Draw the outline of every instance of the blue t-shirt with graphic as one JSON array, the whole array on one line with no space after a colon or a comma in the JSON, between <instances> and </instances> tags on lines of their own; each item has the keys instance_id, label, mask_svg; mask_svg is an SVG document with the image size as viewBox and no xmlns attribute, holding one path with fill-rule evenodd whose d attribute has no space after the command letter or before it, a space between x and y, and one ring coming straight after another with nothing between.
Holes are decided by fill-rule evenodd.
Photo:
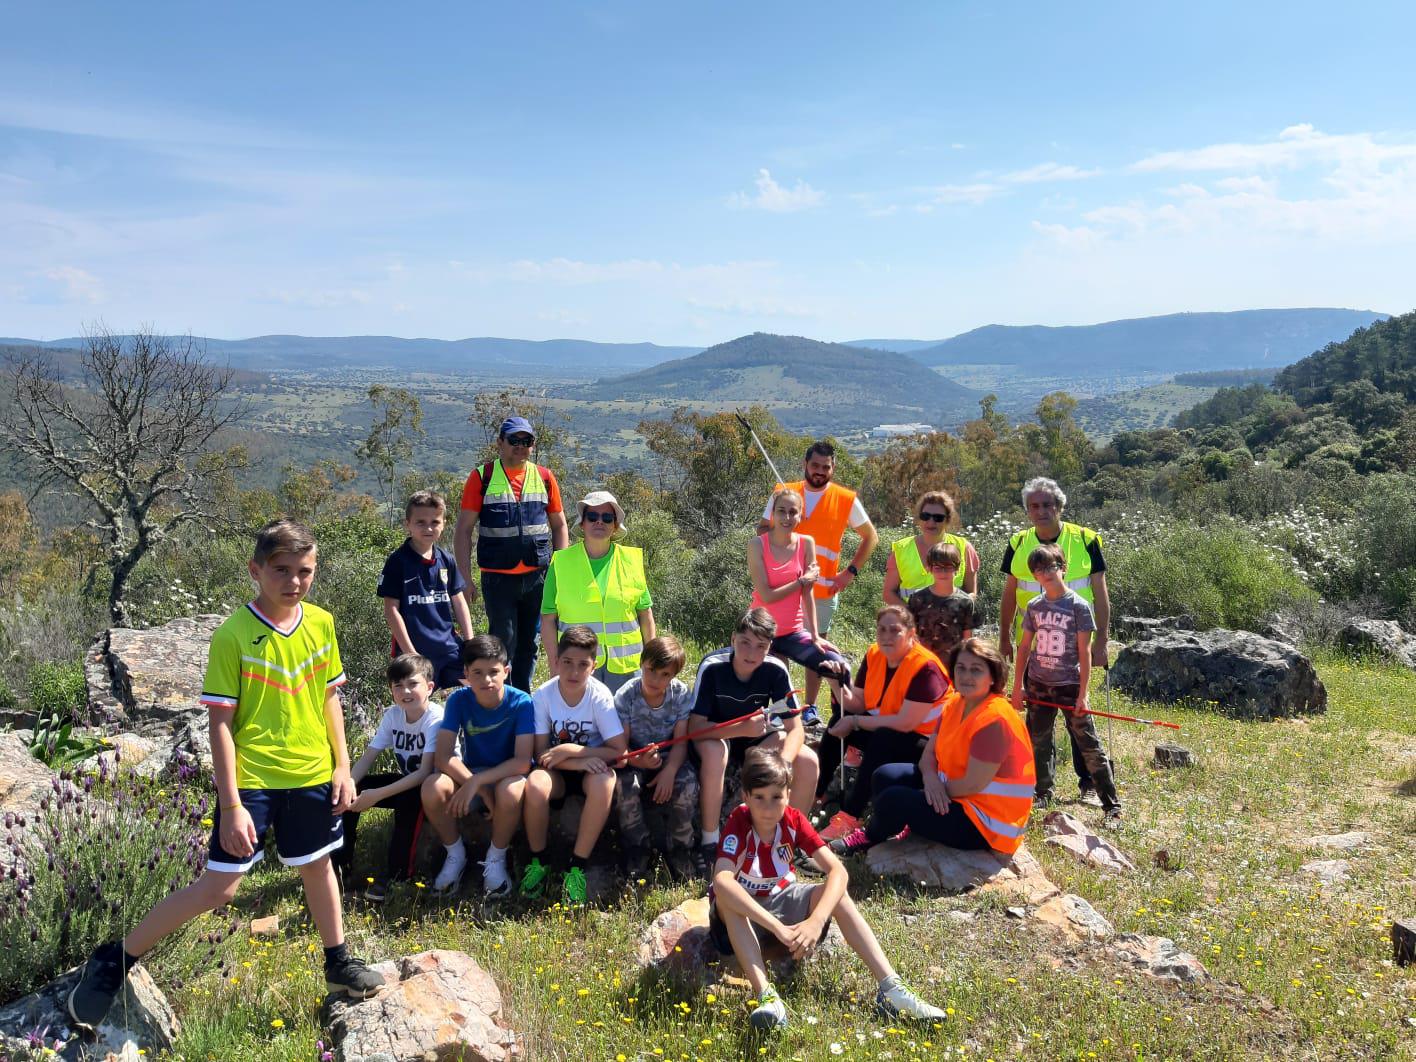
<instances>
[{"instance_id":1,"label":"blue t-shirt with graphic","mask_svg":"<svg viewBox=\"0 0 1416 1062\"><path fill-rule=\"evenodd\" d=\"M440 728L459 734L461 739L461 758L465 766L474 771L495 767L512 758L517 736L535 734L534 706L530 694L506 685L501 703L496 708L488 709L480 706L472 689L464 687L453 692L445 704Z\"/></svg>"},{"instance_id":2,"label":"blue t-shirt with graphic","mask_svg":"<svg viewBox=\"0 0 1416 1062\"><path fill-rule=\"evenodd\" d=\"M460 646L456 635L451 601L454 596L463 592L466 586L451 555L441 547L435 546L431 557L426 559L417 553L408 539L386 559L376 592L382 598L396 600L413 646L418 653L436 662L441 662L458 654Z\"/></svg>"}]
</instances>

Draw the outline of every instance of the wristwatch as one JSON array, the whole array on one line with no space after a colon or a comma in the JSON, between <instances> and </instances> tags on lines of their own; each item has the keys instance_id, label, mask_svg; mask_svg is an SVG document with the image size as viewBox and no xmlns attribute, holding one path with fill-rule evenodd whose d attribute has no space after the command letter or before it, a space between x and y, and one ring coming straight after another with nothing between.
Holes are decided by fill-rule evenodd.
<instances>
[{"instance_id":1,"label":"wristwatch","mask_svg":"<svg viewBox=\"0 0 1416 1062\"><path fill-rule=\"evenodd\" d=\"M855 564L853 562L847 566L846 570L854 577L859 576L859 571Z\"/></svg>"}]
</instances>

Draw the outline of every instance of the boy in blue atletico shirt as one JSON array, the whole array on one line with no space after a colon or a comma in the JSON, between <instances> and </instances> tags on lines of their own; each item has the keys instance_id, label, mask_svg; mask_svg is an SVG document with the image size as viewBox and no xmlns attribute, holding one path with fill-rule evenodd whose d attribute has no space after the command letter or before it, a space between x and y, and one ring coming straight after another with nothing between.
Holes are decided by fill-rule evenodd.
<instances>
[{"instance_id":1,"label":"boy in blue atletico shirt","mask_svg":"<svg viewBox=\"0 0 1416 1062\"><path fill-rule=\"evenodd\" d=\"M93 952L67 1002L70 1015L82 1025L97 1027L121 990L129 969L160 940L202 914L232 901L244 874L263 857L265 836L273 830L281 863L298 868L309 909L324 946L326 985L359 1000L379 991L384 979L346 951L337 881L329 856L342 845L341 815L355 799L338 688L346 682L331 615L316 606L302 603L315 576L317 556L313 533L295 521L282 518L258 531L249 571L258 588L257 598L224 621L213 634L201 701L209 710L213 768L218 798L206 870L196 882L162 900L123 940L104 943Z\"/></svg>"},{"instance_id":2,"label":"boy in blue atletico shirt","mask_svg":"<svg viewBox=\"0 0 1416 1062\"><path fill-rule=\"evenodd\" d=\"M436 545L445 527L446 501L436 492L422 491L413 494L406 503L404 526L409 538L385 560L377 591L383 600L385 619L393 638L392 655L418 654L434 662L436 689L450 689L461 685L464 669L459 657L458 629L469 639L473 632L467 602L463 595L466 586L449 552Z\"/></svg>"},{"instance_id":3,"label":"boy in blue atletico shirt","mask_svg":"<svg viewBox=\"0 0 1416 1062\"><path fill-rule=\"evenodd\" d=\"M453 892L459 886L468 859L456 821L479 807L491 811L492 834L483 866L483 883L487 898L500 899L512 891L506 865L507 853L521 819L527 772L531 765L534 737L533 701L527 693L507 685L508 657L505 646L493 635L479 635L464 643L461 654L465 684L447 699L433 754L438 773L422 784L423 808L448 853L434 884L434 891ZM461 738L461 756L454 755L459 734Z\"/></svg>"}]
</instances>

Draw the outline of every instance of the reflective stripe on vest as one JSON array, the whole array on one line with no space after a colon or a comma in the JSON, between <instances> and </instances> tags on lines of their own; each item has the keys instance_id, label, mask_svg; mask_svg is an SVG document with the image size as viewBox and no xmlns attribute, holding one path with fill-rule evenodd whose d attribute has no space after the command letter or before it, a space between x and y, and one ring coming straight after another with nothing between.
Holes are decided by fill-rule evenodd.
<instances>
[{"instance_id":1,"label":"reflective stripe on vest","mask_svg":"<svg viewBox=\"0 0 1416 1062\"><path fill-rule=\"evenodd\" d=\"M815 542L817 561L822 581L832 579L838 572L841 545L856 498L856 493L834 482L829 482L810 513L795 529L797 533L810 535ZM813 587L813 597L820 599L830 599L833 595L833 590L819 582ZM805 499L806 484L803 480L777 486L791 488Z\"/></svg>"},{"instance_id":2,"label":"reflective stripe on vest","mask_svg":"<svg viewBox=\"0 0 1416 1062\"><path fill-rule=\"evenodd\" d=\"M1094 605L1094 596L1090 581L1092 559L1087 547L1092 540L1101 545L1102 540L1099 533L1072 523L1063 522L1056 544L1063 549L1066 566L1064 574L1067 587L1074 590L1089 604ZM1022 621L1028 602L1042 592L1041 586L1033 577L1027 565L1028 554L1040 544L1035 527L1013 535L1009 542L1014 551L1009 573L1017 580L1013 633L1015 641L1021 636Z\"/></svg>"},{"instance_id":3,"label":"reflective stripe on vest","mask_svg":"<svg viewBox=\"0 0 1416 1062\"><path fill-rule=\"evenodd\" d=\"M532 568L545 566L551 555L551 536L547 510L549 492L538 465L529 461L524 468L521 496L518 500L500 459L492 462L478 517L476 558L479 569L514 570L524 563Z\"/></svg>"},{"instance_id":4,"label":"reflective stripe on vest","mask_svg":"<svg viewBox=\"0 0 1416 1062\"><path fill-rule=\"evenodd\" d=\"M934 653L917 642L899 663L887 687L884 679L889 666L882 649L873 644L868 648L866 658L867 670L864 696L869 714L894 715L901 711L910 684L917 674L932 663L947 677L947 671ZM927 737L933 733L939 720L941 699L914 728L914 732Z\"/></svg>"},{"instance_id":5,"label":"reflective stripe on vest","mask_svg":"<svg viewBox=\"0 0 1416 1062\"><path fill-rule=\"evenodd\" d=\"M556 582L555 608L558 628L562 631L573 625L587 625L596 633L600 643L596 664L615 674L628 674L638 669L642 650L642 637L638 621L638 602L647 589L642 550L617 544L611 544L611 555L604 571L605 585L603 594L582 541L572 546L553 555L551 562Z\"/></svg>"},{"instance_id":6,"label":"reflective stripe on vest","mask_svg":"<svg viewBox=\"0 0 1416 1062\"><path fill-rule=\"evenodd\" d=\"M925 566L919 554L915 538L905 538L892 543L892 554L895 558L897 573L900 579L900 597L906 600L913 592L933 585L933 575ZM940 543L952 543L960 552L960 567L956 575L955 587L961 590L968 575L968 543L962 536L946 534L941 536Z\"/></svg>"},{"instance_id":7,"label":"reflective stripe on vest","mask_svg":"<svg viewBox=\"0 0 1416 1062\"><path fill-rule=\"evenodd\" d=\"M1011 854L1019 847L1031 810L1036 781L1035 764L1031 742L1023 720L1004 697L991 695L964 719L964 701L961 695L953 692L945 701L935 744L936 769L941 780L959 782L967 772L971 743L977 733L995 722L1001 722L1012 742L997 775L977 793L955 797L991 847L999 852ZM1016 773L1004 775L1005 768Z\"/></svg>"}]
</instances>

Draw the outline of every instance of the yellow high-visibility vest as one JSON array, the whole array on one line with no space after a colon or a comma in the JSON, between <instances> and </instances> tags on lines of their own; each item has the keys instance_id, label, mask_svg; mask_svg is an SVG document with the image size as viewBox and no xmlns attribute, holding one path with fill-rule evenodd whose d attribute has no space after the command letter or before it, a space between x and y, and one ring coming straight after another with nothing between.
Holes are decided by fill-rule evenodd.
<instances>
[{"instance_id":1,"label":"yellow high-visibility vest","mask_svg":"<svg viewBox=\"0 0 1416 1062\"><path fill-rule=\"evenodd\" d=\"M583 541L566 548L555 553L550 560L556 582L555 601L558 629L563 632L568 626L582 624L593 629L599 640L599 653L596 664L615 674L629 674L639 669L642 644L637 605L647 588L642 549L612 543L603 593L593 571Z\"/></svg>"}]
</instances>

